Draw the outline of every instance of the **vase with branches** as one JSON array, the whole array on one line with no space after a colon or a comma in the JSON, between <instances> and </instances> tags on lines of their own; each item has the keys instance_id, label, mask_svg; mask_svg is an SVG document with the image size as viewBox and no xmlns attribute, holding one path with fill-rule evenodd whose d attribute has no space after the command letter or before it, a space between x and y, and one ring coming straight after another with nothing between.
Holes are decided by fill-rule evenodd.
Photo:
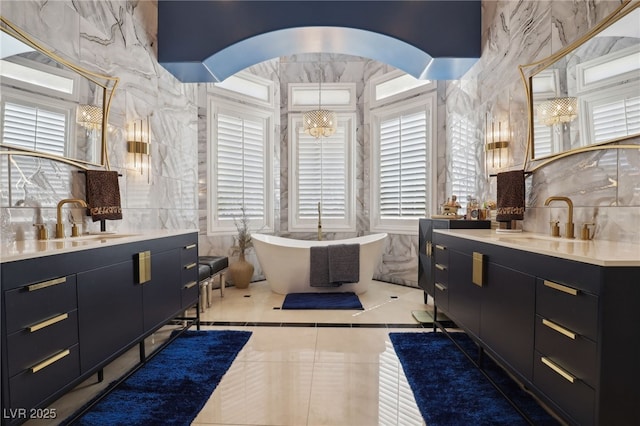
<instances>
[{"instance_id":1,"label":"vase with branches","mask_svg":"<svg viewBox=\"0 0 640 426\"><path fill-rule=\"evenodd\" d=\"M242 205L240 218L233 219L238 233L234 237L234 245L232 248L232 255L238 254L239 258L238 261L229 266L229 272L234 284L237 288L248 288L254 271L253 265L245 259L246 250L252 246L251 232L250 227L250 220L246 213L245 207Z\"/></svg>"}]
</instances>

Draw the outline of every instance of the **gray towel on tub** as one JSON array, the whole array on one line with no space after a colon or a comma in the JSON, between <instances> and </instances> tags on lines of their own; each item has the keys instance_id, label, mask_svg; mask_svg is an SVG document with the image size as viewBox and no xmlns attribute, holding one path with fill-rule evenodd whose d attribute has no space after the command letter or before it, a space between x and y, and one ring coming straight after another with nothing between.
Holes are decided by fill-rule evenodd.
<instances>
[{"instance_id":1,"label":"gray towel on tub","mask_svg":"<svg viewBox=\"0 0 640 426\"><path fill-rule=\"evenodd\" d=\"M338 285L345 283L355 283L359 281L360 257L360 244L338 244L329 246L328 254L329 272L329 282Z\"/></svg>"},{"instance_id":2,"label":"gray towel on tub","mask_svg":"<svg viewBox=\"0 0 640 426\"><path fill-rule=\"evenodd\" d=\"M310 286L313 287L336 287L329 282L328 250L328 246L312 246L310 249Z\"/></svg>"}]
</instances>

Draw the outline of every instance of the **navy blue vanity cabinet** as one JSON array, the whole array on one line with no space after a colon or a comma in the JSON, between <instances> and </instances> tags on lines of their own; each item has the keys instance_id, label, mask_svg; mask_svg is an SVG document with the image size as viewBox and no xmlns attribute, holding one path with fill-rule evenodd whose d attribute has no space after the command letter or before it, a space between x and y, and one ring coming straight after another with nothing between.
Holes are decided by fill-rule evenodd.
<instances>
[{"instance_id":1,"label":"navy blue vanity cabinet","mask_svg":"<svg viewBox=\"0 0 640 426\"><path fill-rule=\"evenodd\" d=\"M419 219L419 256L418 281L419 285L424 291L424 303L426 304L428 295L434 297L436 293L442 293L442 290L436 290L435 284L436 280L435 257L435 248L433 242L433 229L461 229L465 228L476 229L491 229L491 222L487 220L461 220L439 219Z\"/></svg>"},{"instance_id":2,"label":"navy blue vanity cabinet","mask_svg":"<svg viewBox=\"0 0 640 426\"><path fill-rule=\"evenodd\" d=\"M640 309L636 306L640 296L640 267L606 267L483 242L461 236L435 232L434 243L446 247L448 263L447 285L448 295L446 303L440 306L436 292L436 307L444 311L455 323L466 331L498 362L566 422L573 425L640 425L640 386Z\"/></svg>"},{"instance_id":3,"label":"navy blue vanity cabinet","mask_svg":"<svg viewBox=\"0 0 640 426\"><path fill-rule=\"evenodd\" d=\"M2 342L2 423L8 425L19 424L29 420L22 414L34 409L46 407L65 393L167 323L172 318L184 315L184 311L198 304L198 285L190 297L184 298L184 279L191 276L184 273L183 252L189 246L189 253L197 259L197 232L186 233L103 246L97 244L87 249L3 263L0 269L2 289Z\"/></svg>"}]
</instances>

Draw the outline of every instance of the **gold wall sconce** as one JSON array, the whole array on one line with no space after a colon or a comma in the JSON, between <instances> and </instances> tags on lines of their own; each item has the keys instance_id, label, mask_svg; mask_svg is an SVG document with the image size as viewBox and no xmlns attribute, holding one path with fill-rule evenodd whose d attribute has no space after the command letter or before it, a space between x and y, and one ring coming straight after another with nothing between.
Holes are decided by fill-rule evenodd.
<instances>
[{"instance_id":1,"label":"gold wall sconce","mask_svg":"<svg viewBox=\"0 0 640 426\"><path fill-rule=\"evenodd\" d=\"M555 97L557 98L552 98L538 104L537 109L537 116L539 123L548 126L565 123L568 123L576 119L578 115L577 97Z\"/></svg>"},{"instance_id":2,"label":"gold wall sconce","mask_svg":"<svg viewBox=\"0 0 640 426\"><path fill-rule=\"evenodd\" d=\"M487 169L495 171L508 165L508 150L510 142L510 132L507 124L498 121L497 125L492 119L490 124L487 116L485 124L485 157Z\"/></svg>"},{"instance_id":3,"label":"gold wall sconce","mask_svg":"<svg viewBox=\"0 0 640 426\"><path fill-rule=\"evenodd\" d=\"M146 118L133 121L128 124L127 129L127 151L130 157L130 167L138 171L143 176L146 170L147 177L147 181L150 182L151 164L151 135L150 120L148 116Z\"/></svg>"}]
</instances>

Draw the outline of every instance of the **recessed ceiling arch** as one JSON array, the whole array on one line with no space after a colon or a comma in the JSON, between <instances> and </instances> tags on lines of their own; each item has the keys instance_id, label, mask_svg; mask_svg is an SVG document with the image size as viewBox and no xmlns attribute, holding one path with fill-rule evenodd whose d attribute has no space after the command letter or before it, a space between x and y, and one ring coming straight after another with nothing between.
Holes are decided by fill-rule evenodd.
<instances>
[{"instance_id":1,"label":"recessed ceiling arch","mask_svg":"<svg viewBox=\"0 0 640 426\"><path fill-rule=\"evenodd\" d=\"M252 65L277 57L303 53L327 52L347 54L369 58L392 65L418 78L431 79L458 79L480 58L480 1L253 1L219 1L163 0L158 3L158 58L160 63L182 82L218 82Z\"/></svg>"}]
</instances>

